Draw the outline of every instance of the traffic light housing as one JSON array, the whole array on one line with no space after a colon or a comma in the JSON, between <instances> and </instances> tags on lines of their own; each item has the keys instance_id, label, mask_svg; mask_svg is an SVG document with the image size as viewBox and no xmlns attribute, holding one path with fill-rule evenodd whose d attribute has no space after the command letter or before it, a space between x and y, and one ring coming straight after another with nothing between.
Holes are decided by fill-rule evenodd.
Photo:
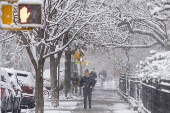
<instances>
[{"instance_id":1,"label":"traffic light housing","mask_svg":"<svg viewBox=\"0 0 170 113\"><path fill-rule=\"evenodd\" d=\"M2 15L1 16L2 24L10 25L12 22L13 17L12 10L13 12L12 7L12 5L3 5L3 3L1 7Z\"/></svg>"},{"instance_id":2,"label":"traffic light housing","mask_svg":"<svg viewBox=\"0 0 170 113\"><path fill-rule=\"evenodd\" d=\"M18 22L19 26L26 27L41 27L42 25L42 5L40 4L19 4L18 7Z\"/></svg>"}]
</instances>

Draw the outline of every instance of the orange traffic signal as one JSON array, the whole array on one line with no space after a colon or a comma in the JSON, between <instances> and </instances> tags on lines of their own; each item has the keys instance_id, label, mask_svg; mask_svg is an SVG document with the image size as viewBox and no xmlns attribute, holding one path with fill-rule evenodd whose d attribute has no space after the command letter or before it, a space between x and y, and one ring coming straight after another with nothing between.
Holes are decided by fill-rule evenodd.
<instances>
[{"instance_id":1,"label":"orange traffic signal","mask_svg":"<svg viewBox=\"0 0 170 113\"><path fill-rule=\"evenodd\" d=\"M32 4L19 4L18 7L18 20L19 26L28 27L41 27L42 25L42 7L39 3L38 5Z\"/></svg>"}]
</instances>

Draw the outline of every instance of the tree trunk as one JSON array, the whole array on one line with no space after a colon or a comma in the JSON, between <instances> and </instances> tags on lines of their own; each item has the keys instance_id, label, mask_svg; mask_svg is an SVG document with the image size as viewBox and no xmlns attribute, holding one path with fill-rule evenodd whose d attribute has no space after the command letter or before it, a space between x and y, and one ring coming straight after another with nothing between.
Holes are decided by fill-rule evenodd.
<instances>
[{"instance_id":1,"label":"tree trunk","mask_svg":"<svg viewBox=\"0 0 170 113\"><path fill-rule=\"evenodd\" d=\"M50 74L51 78L50 76L51 80L51 102L53 107L56 108L58 105L58 95L57 91L58 93L57 80L57 63L55 58L54 55L51 55L50 58Z\"/></svg>"},{"instance_id":2,"label":"tree trunk","mask_svg":"<svg viewBox=\"0 0 170 113\"><path fill-rule=\"evenodd\" d=\"M36 84L35 95L35 99L36 103L35 110L36 113L43 113L44 111L44 104L43 89L43 64L40 64L38 69L34 70L36 71Z\"/></svg>"},{"instance_id":3,"label":"tree trunk","mask_svg":"<svg viewBox=\"0 0 170 113\"><path fill-rule=\"evenodd\" d=\"M71 82L70 84L71 76L70 72L71 62L71 53L69 50L65 52L65 72L64 85L65 92L65 96L66 98L68 93L71 89Z\"/></svg>"},{"instance_id":4,"label":"tree trunk","mask_svg":"<svg viewBox=\"0 0 170 113\"><path fill-rule=\"evenodd\" d=\"M57 57L56 59L54 55L51 55L50 58L50 71L51 85L51 99L52 101L51 102L53 107L56 108L59 104L58 94L59 86L57 86L57 67L59 63L62 53L63 52L59 52L57 55Z\"/></svg>"}]
</instances>

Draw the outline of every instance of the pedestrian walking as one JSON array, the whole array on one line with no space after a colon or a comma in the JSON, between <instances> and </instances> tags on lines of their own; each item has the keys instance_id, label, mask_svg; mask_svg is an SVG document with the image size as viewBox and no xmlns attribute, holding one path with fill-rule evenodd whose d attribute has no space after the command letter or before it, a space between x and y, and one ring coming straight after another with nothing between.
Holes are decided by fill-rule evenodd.
<instances>
[{"instance_id":1,"label":"pedestrian walking","mask_svg":"<svg viewBox=\"0 0 170 113\"><path fill-rule=\"evenodd\" d=\"M78 79L79 79L78 74L79 73L74 72L72 78L71 77L72 83L72 93L73 93L75 89L75 93L77 93Z\"/></svg>"},{"instance_id":2,"label":"pedestrian walking","mask_svg":"<svg viewBox=\"0 0 170 113\"><path fill-rule=\"evenodd\" d=\"M81 95L81 89L82 89L80 84L81 78L82 80L82 75L79 75L78 85L79 89L79 95Z\"/></svg>"},{"instance_id":3,"label":"pedestrian walking","mask_svg":"<svg viewBox=\"0 0 170 113\"><path fill-rule=\"evenodd\" d=\"M97 75L95 71L94 72L94 68L93 67L93 72L92 70L89 74L92 78L93 76L93 79L95 80L95 84L97 82L96 78L97 80Z\"/></svg>"},{"instance_id":4,"label":"pedestrian walking","mask_svg":"<svg viewBox=\"0 0 170 113\"><path fill-rule=\"evenodd\" d=\"M87 68L85 71L85 76L83 76L80 82L80 84L83 88L84 102L84 110L86 110L87 104L87 98L88 96L89 104L89 109L93 108L91 106L91 96L92 98L91 92L92 94L92 89L95 85L95 80L93 79L94 78L89 75L89 71Z\"/></svg>"}]
</instances>

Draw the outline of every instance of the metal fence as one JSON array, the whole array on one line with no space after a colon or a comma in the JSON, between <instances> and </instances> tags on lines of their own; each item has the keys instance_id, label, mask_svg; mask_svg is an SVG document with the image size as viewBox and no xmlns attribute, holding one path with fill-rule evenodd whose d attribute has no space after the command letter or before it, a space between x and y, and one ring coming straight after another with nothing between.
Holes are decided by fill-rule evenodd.
<instances>
[{"instance_id":1,"label":"metal fence","mask_svg":"<svg viewBox=\"0 0 170 113\"><path fill-rule=\"evenodd\" d=\"M147 84L143 82L137 77L133 75L125 74L120 73L119 80L119 91L123 94L128 98L133 100L137 105L140 103L142 103L144 109L146 109L152 113L170 113L170 81L164 80L163 80L159 83L153 83Z\"/></svg>"}]
</instances>

